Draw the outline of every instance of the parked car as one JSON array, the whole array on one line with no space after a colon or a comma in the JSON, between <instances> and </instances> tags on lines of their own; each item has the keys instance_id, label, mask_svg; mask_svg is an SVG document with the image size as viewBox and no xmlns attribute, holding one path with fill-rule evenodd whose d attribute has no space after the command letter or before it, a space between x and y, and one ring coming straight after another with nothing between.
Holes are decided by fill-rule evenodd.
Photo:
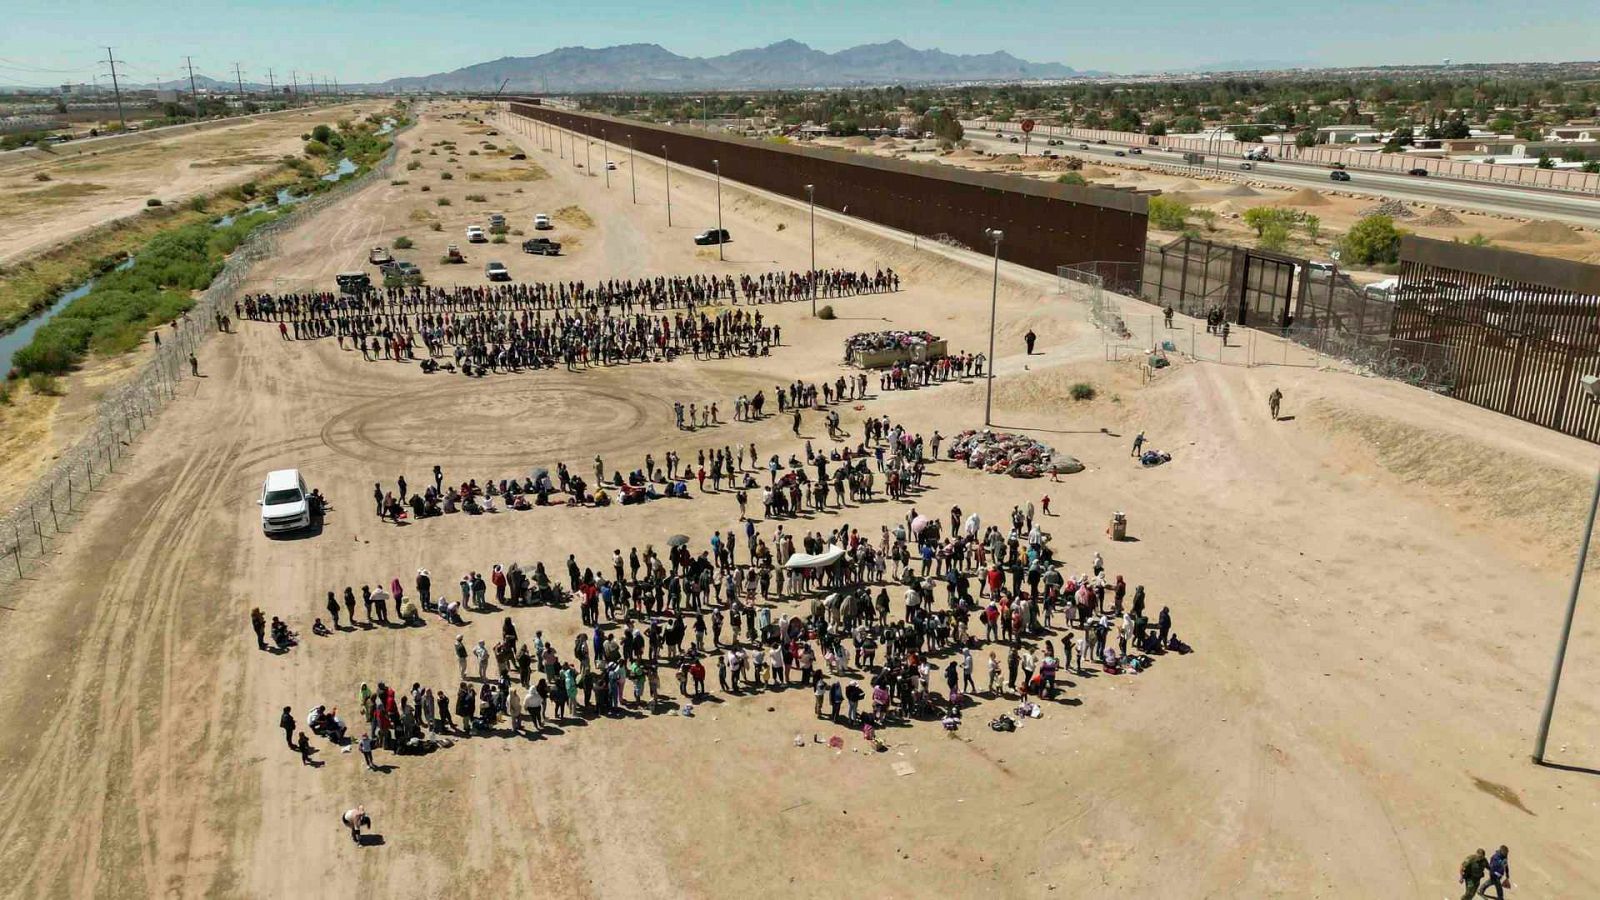
<instances>
[{"instance_id":1,"label":"parked car","mask_svg":"<svg viewBox=\"0 0 1600 900\"><path fill-rule=\"evenodd\" d=\"M312 505L303 479L297 469L284 469L269 472L263 484L258 504L261 508L261 520L264 533L269 534L288 532L310 527L312 523Z\"/></svg>"},{"instance_id":2,"label":"parked car","mask_svg":"<svg viewBox=\"0 0 1600 900\"><path fill-rule=\"evenodd\" d=\"M528 159L525 153L518 152L511 155L509 159L513 161L520 161Z\"/></svg>"},{"instance_id":3,"label":"parked car","mask_svg":"<svg viewBox=\"0 0 1600 900\"><path fill-rule=\"evenodd\" d=\"M1330 180L1340 182L1348 182L1352 179L1348 172L1341 170L1336 170L1331 172L1330 173Z\"/></svg>"},{"instance_id":4,"label":"parked car","mask_svg":"<svg viewBox=\"0 0 1600 900\"><path fill-rule=\"evenodd\" d=\"M696 235L693 242L697 245L710 245L725 244L731 242L731 237L726 229L708 229Z\"/></svg>"},{"instance_id":5,"label":"parked car","mask_svg":"<svg viewBox=\"0 0 1600 900\"><path fill-rule=\"evenodd\" d=\"M1422 167L1416 167L1408 170L1407 175L1419 177L1427 177L1429 174L1429 170Z\"/></svg>"},{"instance_id":6,"label":"parked car","mask_svg":"<svg viewBox=\"0 0 1600 900\"><path fill-rule=\"evenodd\" d=\"M457 244L449 244L445 254L445 262L454 264L459 263L464 263L465 259Z\"/></svg>"},{"instance_id":7,"label":"parked car","mask_svg":"<svg viewBox=\"0 0 1600 900\"><path fill-rule=\"evenodd\" d=\"M336 275L336 283L342 293L362 293L371 289L371 280L366 272L344 272Z\"/></svg>"},{"instance_id":8,"label":"parked car","mask_svg":"<svg viewBox=\"0 0 1600 900\"><path fill-rule=\"evenodd\" d=\"M369 263L380 267L381 268L393 261L393 257L386 248L379 246L372 249L369 253Z\"/></svg>"},{"instance_id":9,"label":"parked car","mask_svg":"<svg viewBox=\"0 0 1600 900\"><path fill-rule=\"evenodd\" d=\"M468 225L465 230L466 236L469 243L476 243L487 242L487 238L483 228L477 225Z\"/></svg>"},{"instance_id":10,"label":"parked car","mask_svg":"<svg viewBox=\"0 0 1600 900\"><path fill-rule=\"evenodd\" d=\"M506 219L503 214L493 213L488 216L489 224L491 228L503 228L506 224Z\"/></svg>"},{"instance_id":11,"label":"parked car","mask_svg":"<svg viewBox=\"0 0 1600 900\"><path fill-rule=\"evenodd\" d=\"M495 261L489 261L485 267L485 275L488 280L493 281L510 281L511 277L507 268L503 263Z\"/></svg>"},{"instance_id":12,"label":"parked car","mask_svg":"<svg viewBox=\"0 0 1600 900\"><path fill-rule=\"evenodd\" d=\"M538 230L548 230L553 227L550 216L546 214L541 213L534 216L534 227Z\"/></svg>"},{"instance_id":13,"label":"parked car","mask_svg":"<svg viewBox=\"0 0 1600 900\"><path fill-rule=\"evenodd\" d=\"M536 255L555 256L560 254L561 244L548 238L542 237L535 237L524 241L522 245L523 252Z\"/></svg>"}]
</instances>

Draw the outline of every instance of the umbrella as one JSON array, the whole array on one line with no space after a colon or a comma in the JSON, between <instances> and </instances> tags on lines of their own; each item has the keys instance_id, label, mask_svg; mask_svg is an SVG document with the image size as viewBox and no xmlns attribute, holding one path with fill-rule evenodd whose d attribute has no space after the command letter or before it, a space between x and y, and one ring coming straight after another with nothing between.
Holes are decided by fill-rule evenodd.
<instances>
[{"instance_id":1,"label":"umbrella","mask_svg":"<svg viewBox=\"0 0 1600 900\"><path fill-rule=\"evenodd\" d=\"M686 545L689 541L688 536L681 534L675 534L667 539L667 545L670 547L678 547Z\"/></svg>"},{"instance_id":2,"label":"umbrella","mask_svg":"<svg viewBox=\"0 0 1600 900\"><path fill-rule=\"evenodd\" d=\"M542 478L548 477L549 473L549 469L545 467L535 467L529 476L536 481Z\"/></svg>"},{"instance_id":3,"label":"umbrella","mask_svg":"<svg viewBox=\"0 0 1600 900\"><path fill-rule=\"evenodd\" d=\"M931 521L925 516L920 515L912 520L910 528L913 534L917 534L924 530Z\"/></svg>"}]
</instances>

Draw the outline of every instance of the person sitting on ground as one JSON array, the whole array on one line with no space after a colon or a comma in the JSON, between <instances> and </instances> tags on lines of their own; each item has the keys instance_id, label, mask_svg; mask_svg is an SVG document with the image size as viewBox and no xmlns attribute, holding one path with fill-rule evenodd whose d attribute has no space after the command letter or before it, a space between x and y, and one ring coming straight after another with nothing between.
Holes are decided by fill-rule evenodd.
<instances>
[{"instance_id":1,"label":"person sitting on ground","mask_svg":"<svg viewBox=\"0 0 1600 900\"><path fill-rule=\"evenodd\" d=\"M313 629L313 634L320 636L329 636L331 633L327 626L322 621L320 618L314 618Z\"/></svg>"},{"instance_id":2,"label":"person sitting on ground","mask_svg":"<svg viewBox=\"0 0 1600 900\"><path fill-rule=\"evenodd\" d=\"M270 632L274 644L281 650L288 650L296 641L296 636L281 619L275 616L271 619Z\"/></svg>"}]
</instances>

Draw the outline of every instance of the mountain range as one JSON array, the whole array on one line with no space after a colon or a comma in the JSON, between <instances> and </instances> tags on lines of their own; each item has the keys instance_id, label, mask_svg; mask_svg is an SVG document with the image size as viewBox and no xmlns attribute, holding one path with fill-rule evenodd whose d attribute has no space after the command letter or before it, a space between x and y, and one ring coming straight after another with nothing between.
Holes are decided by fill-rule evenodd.
<instances>
[{"instance_id":1,"label":"mountain range","mask_svg":"<svg viewBox=\"0 0 1600 900\"><path fill-rule=\"evenodd\" d=\"M506 91L592 92L625 90L650 91L794 87L798 88L874 84L943 83L977 81L1057 80L1101 74L1079 71L1062 64L1028 62L1005 52L969 55L915 49L898 40L852 47L831 54L792 39L714 57L685 57L654 44L632 44L602 48L566 47L533 57L507 57L435 75L397 78L373 85L350 86L382 91L494 91L506 80Z\"/></svg>"}]
</instances>

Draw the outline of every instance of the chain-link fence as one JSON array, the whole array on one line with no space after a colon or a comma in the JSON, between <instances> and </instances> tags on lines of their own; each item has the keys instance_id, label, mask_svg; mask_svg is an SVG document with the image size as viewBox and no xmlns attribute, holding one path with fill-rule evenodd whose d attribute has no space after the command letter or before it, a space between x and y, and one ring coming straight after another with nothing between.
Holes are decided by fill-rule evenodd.
<instances>
[{"instance_id":1,"label":"chain-link fence","mask_svg":"<svg viewBox=\"0 0 1600 900\"><path fill-rule=\"evenodd\" d=\"M135 440L149 428L158 412L175 396L177 385L189 368L188 359L215 329L216 312L230 313L255 265L274 254L279 236L369 183L389 176L398 152L397 140L383 159L363 176L346 180L294 206L292 210L258 228L226 259L223 269L184 317L160 329L161 343L133 377L101 398L94 425L76 443L62 451L50 468L23 494L19 502L0 519L0 582L23 577L29 568L45 560L55 539L129 453Z\"/></svg>"}]
</instances>

